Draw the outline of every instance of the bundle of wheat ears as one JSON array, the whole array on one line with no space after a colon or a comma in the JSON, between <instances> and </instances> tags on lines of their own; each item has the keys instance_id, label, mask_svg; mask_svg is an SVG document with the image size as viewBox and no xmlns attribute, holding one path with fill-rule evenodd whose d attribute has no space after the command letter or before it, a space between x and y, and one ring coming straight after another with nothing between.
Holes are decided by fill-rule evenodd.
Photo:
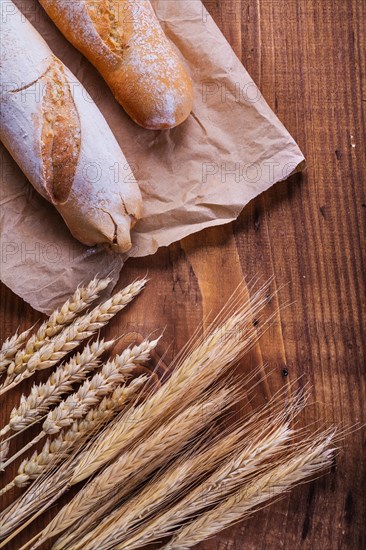
<instances>
[{"instance_id":1,"label":"bundle of wheat ears","mask_svg":"<svg viewBox=\"0 0 366 550\"><path fill-rule=\"evenodd\" d=\"M145 367L159 339L142 341L109 358L105 357L115 342L100 340L99 331L115 314L127 306L146 284L146 279L136 281L90 311L84 312L111 281L95 279L76 293L30 336L30 330L7 339L0 350L0 371L4 376L0 394L4 394L40 370L55 368L46 382L34 384L29 395L23 395L0 432L0 461L3 470L44 438L43 445L21 460L16 477L2 488L0 494L27 486L27 490L0 514L0 549L43 513L55 510L54 503L80 481L79 490L54 516L48 525L22 548L37 548L52 538L54 550L83 550L132 549L159 542L165 550L189 548L252 513L271 499L329 466L335 451L335 429L311 434L295 427L296 417L305 405L306 397L303 391L293 391L291 399L281 390L266 404L239 418L233 412L244 395L254 391L254 374L238 380L234 375L235 366L258 339L258 320L268 300L268 287L262 287L246 300L238 293L202 336L195 335L173 362L167 375L157 384L150 384L155 372ZM39 423L39 433L17 453L8 456L10 438ZM98 338L72 354L81 343L98 333ZM262 326L267 326L270 319L264 319Z\"/></svg>"}]
</instances>

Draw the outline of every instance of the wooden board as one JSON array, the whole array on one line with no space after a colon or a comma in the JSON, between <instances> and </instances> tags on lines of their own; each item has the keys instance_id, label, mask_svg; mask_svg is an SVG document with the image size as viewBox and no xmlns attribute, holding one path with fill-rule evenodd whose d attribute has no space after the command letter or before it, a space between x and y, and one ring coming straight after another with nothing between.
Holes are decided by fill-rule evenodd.
<instances>
[{"instance_id":1,"label":"wooden board","mask_svg":"<svg viewBox=\"0 0 366 550\"><path fill-rule=\"evenodd\" d=\"M366 151L365 120L366 98L366 3L359 0L206 0L205 4L271 106L299 143L307 158L306 172L276 186L252 202L234 224L205 231L160 251L153 257L128 262L121 276L120 286L149 271L150 282L145 292L130 309L127 316L117 318L105 332L106 336L134 331L147 335L153 330L166 328L159 350L161 354L169 347L167 360L186 342L208 312L217 313L240 281L249 281L259 274L263 280L274 276L273 287L280 292L273 306L287 304L277 315L273 327L265 335L242 367L246 369L266 363L273 369L267 386L259 391L272 393L285 384L302 377L296 384L311 383L311 404L301 418L301 424L352 426L365 421L366 307L365 277L366 235ZM365 549L366 470L365 428L348 435L342 443L334 466L328 475L292 491L288 496L243 522L198 547L204 550L310 549L314 550ZM1 290L1 341L18 329L25 329L41 317L2 285ZM6 397L0 406L4 421L28 383ZM41 520L8 548L15 550L41 525ZM12 478L16 469L10 468L3 480ZM20 435L17 446L29 436Z\"/></svg>"}]
</instances>

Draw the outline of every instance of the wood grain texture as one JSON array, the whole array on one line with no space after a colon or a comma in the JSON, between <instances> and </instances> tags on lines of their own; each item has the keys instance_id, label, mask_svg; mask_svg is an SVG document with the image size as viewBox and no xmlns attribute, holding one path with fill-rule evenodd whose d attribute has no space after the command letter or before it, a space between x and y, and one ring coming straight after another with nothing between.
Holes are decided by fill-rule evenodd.
<instances>
[{"instance_id":1,"label":"wood grain texture","mask_svg":"<svg viewBox=\"0 0 366 550\"><path fill-rule=\"evenodd\" d=\"M365 134L366 86L366 3L359 0L206 0L205 5L258 85L265 98L298 142L308 160L306 172L277 185L250 203L235 224L205 231L159 251L154 257L129 261L122 272L119 287L149 271L150 283L126 314L118 316L105 331L106 337L125 332L136 332L144 335L166 328L158 353L166 352L166 363L170 360L209 313L216 314L241 281L249 282L259 274L263 281L272 276L279 292L271 307L287 304L277 315L274 323L242 367L248 370L268 363L272 370L267 383L257 390L267 396L283 385L302 377L296 384L311 383L311 404L301 417L301 423L349 426L365 422L366 308L366 138ZM199 545L200 550L318 549L332 550L365 548L366 498L365 428L347 436L337 456L335 466L328 475L295 490L248 520ZM35 322L40 316L2 285L1 292L1 340ZM14 391L0 406L5 420L18 397ZM24 535L9 549L14 550L26 539ZM4 478L13 477L14 471L11 467ZM34 534L42 520L26 534ZM19 435L17 446L22 444L23 435ZM31 385L29 380L19 391Z\"/></svg>"}]
</instances>

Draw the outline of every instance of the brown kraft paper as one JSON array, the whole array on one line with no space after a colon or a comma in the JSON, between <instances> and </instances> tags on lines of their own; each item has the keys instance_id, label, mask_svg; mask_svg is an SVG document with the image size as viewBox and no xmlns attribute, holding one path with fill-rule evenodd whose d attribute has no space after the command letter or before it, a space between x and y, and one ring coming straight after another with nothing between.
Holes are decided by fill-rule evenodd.
<instances>
[{"instance_id":1,"label":"brown kraft paper","mask_svg":"<svg viewBox=\"0 0 366 550\"><path fill-rule=\"evenodd\" d=\"M136 224L133 234L133 247L128 256L144 256L154 254L159 247L166 246L206 227L227 223L235 219L247 203L259 194L303 167L304 158L297 144L269 107L256 86L200 0L152 0L153 7L168 37L177 47L194 83L194 109L185 123L171 130L159 131L146 130L133 123L113 97L108 87L87 60L68 43L35 0L17 0L16 4L47 41L52 50L71 70L82 83L104 115L119 143L141 188L144 202L144 218ZM112 277L111 291L127 258L109 253L98 247L87 247L74 240L57 211L36 193L7 152L1 145L2 167L1 206L2 237L1 248L1 277L4 283L36 309L48 313L73 292L77 285L88 281L95 275ZM111 170L121 171L126 179L132 176L127 166L111 166ZM92 177L98 177L98 166L90 166L86 171ZM92 100L86 93L85 101Z\"/></svg>"}]
</instances>

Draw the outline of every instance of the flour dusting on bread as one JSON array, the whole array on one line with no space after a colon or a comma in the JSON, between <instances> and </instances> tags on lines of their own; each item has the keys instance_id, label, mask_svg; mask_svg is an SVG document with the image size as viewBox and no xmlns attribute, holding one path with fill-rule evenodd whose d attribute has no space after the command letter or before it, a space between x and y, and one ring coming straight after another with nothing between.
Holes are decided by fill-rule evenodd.
<instances>
[{"instance_id":1,"label":"flour dusting on bread","mask_svg":"<svg viewBox=\"0 0 366 550\"><path fill-rule=\"evenodd\" d=\"M11 8L2 26L0 50L3 82L13 83L1 89L0 136L3 143L34 187L44 198L53 203L76 239L87 245L103 244L119 252L125 252L131 248L130 225L141 217L142 199L137 183L133 178L124 179L122 168L131 170L108 124L91 98L87 99L87 92L73 74L54 56L46 43L34 28L11 2L7 0ZM121 168L116 176L113 165Z\"/></svg>"}]
</instances>

